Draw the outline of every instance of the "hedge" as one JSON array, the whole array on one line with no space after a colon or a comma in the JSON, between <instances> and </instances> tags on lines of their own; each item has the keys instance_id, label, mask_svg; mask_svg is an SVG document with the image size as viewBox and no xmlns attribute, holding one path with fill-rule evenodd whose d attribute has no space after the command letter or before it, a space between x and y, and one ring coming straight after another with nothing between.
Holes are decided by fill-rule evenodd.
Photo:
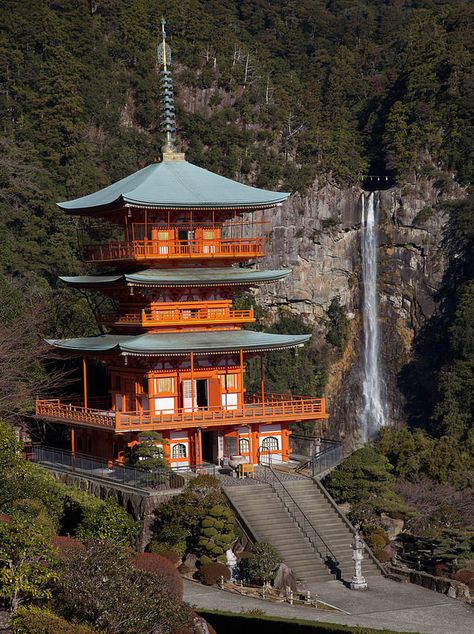
<instances>
[{"instance_id":1,"label":"hedge","mask_svg":"<svg viewBox=\"0 0 474 634\"><path fill-rule=\"evenodd\" d=\"M258 632L258 634L370 634L400 634L390 630L383 630L360 627L352 627L343 625L296 619L283 620L279 618L264 616L256 616L216 611L207 611L199 610L198 614L207 620L218 632L225 632L225 634L242 634L242 632Z\"/></svg>"}]
</instances>

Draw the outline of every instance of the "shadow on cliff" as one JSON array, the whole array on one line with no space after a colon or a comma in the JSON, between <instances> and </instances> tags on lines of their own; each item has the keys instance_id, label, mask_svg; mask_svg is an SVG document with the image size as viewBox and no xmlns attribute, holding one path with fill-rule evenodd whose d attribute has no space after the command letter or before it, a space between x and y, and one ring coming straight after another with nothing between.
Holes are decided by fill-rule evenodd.
<instances>
[{"instance_id":1,"label":"shadow on cliff","mask_svg":"<svg viewBox=\"0 0 474 634\"><path fill-rule=\"evenodd\" d=\"M460 288L474 276L474 262L472 256L474 244L474 194L470 194L469 198L449 204L448 208L449 218L445 228L442 245L447 258L447 265L441 286L435 297L438 308L432 317L426 321L415 338L413 345L413 359L403 367L398 376L398 385L406 400L405 410L409 428L422 428L432 434L438 434L442 431L433 415L435 407L440 400L439 379L441 371L456 358L451 341L450 329L454 321Z\"/></svg>"}]
</instances>

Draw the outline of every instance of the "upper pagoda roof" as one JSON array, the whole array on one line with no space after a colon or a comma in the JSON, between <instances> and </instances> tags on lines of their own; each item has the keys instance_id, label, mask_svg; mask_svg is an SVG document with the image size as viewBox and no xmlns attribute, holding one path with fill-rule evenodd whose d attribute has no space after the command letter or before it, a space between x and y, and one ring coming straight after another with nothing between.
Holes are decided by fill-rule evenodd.
<instances>
[{"instance_id":1,"label":"upper pagoda roof","mask_svg":"<svg viewBox=\"0 0 474 634\"><path fill-rule=\"evenodd\" d=\"M311 334L303 335L286 335L258 332L247 330L213 331L201 331L170 333L148 333L140 335L105 335L62 340L48 340L49 344L65 351L97 355L106 354L125 354L144 356L175 356L187 355L191 352L198 354L216 354L222 352L237 352L241 350L248 352L255 352L288 349L301 346L311 338Z\"/></svg>"},{"instance_id":2,"label":"upper pagoda roof","mask_svg":"<svg viewBox=\"0 0 474 634\"><path fill-rule=\"evenodd\" d=\"M99 214L114 210L126 204L151 208L180 209L208 208L219 209L257 208L272 207L286 200L290 194L283 192L275 192L246 185L206 170L184 160L184 155L171 154L161 162L152 164L94 193L73 200L57 203L60 208L71 214Z\"/></svg>"},{"instance_id":3,"label":"upper pagoda roof","mask_svg":"<svg viewBox=\"0 0 474 634\"><path fill-rule=\"evenodd\" d=\"M69 277L63 276L59 278L69 286L79 288L87 287L93 288L128 285L133 286L170 288L175 287L220 286L220 285L247 286L272 282L282 279L290 273L289 269L263 271L234 267L216 268L148 269L132 273L122 273L103 275L89 275Z\"/></svg>"}]
</instances>

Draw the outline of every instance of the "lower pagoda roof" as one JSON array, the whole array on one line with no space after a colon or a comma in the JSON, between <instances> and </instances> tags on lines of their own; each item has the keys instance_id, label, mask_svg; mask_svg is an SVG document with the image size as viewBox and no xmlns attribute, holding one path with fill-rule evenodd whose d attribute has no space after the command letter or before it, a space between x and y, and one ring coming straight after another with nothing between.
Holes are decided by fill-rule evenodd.
<instances>
[{"instance_id":1,"label":"lower pagoda roof","mask_svg":"<svg viewBox=\"0 0 474 634\"><path fill-rule=\"evenodd\" d=\"M140 335L114 335L110 334L92 337L57 340L46 340L49 344L64 351L99 355L104 354L116 354L146 356L174 356L187 355L191 352L198 354L216 354L224 352L238 352L242 350L248 352L257 352L288 349L301 346L311 338L311 334L301 335L284 335L243 330L231 331L199 331L172 333L148 333Z\"/></svg>"},{"instance_id":2,"label":"lower pagoda roof","mask_svg":"<svg viewBox=\"0 0 474 634\"><path fill-rule=\"evenodd\" d=\"M121 273L102 275L89 275L70 277L63 276L59 278L69 286L78 288L85 287L94 288L127 285L149 287L186 287L232 285L251 286L255 284L263 284L280 280L287 276L291 271L288 269L260 271L249 269L233 267L215 268L148 269L132 273Z\"/></svg>"}]
</instances>

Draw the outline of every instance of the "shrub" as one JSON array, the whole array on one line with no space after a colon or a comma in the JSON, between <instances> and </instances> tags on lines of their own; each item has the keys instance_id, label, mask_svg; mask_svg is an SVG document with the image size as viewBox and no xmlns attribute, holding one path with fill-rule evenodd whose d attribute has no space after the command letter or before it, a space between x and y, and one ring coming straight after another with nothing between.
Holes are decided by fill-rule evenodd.
<instances>
[{"instance_id":1,"label":"shrub","mask_svg":"<svg viewBox=\"0 0 474 634\"><path fill-rule=\"evenodd\" d=\"M202 580L204 584L209 586L214 585L220 581L222 576L226 581L230 579L230 573L228 569L224 564L217 562L212 562L202 566L200 570L200 575Z\"/></svg>"},{"instance_id":2,"label":"shrub","mask_svg":"<svg viewBox=\"0 0 474 634\"><path fill-rule=\"evenodd\" d=\"M47 610L32 606L27 607L20 607L12 616L10 620L10 626L14 634L92 634L96 631L84 625L73 624L67 621L63 618Z\"/></svg>"},{"instance_id":3,"label":"shrub","mask_svg":"<svg viewBox=\"0 0 474 634\"><path fill-rule=\"evenodd\" d=\"M198 545L202 553L212 558L216 558L224 554L236 538L235 531L235 519L232 510L228 507L221 505L215 505L210 510L208 515L201 520L200 536L198 541Z\"/></svg>"},{"instance_id":4,"label":"shrub","mask_svg":"<svg viewBox=\"0 0 474 634\"><path fill-rule=\"evenodd\" d=\"M58 551L58 556L62 559L69 559L74 556L77 550L85 550L86 548L84 544L79 540L73 537L67 536L55 536L52 541L53 545Z\"/></svg>"},{"instance_id":5,"label":"shrub","mask_svg":"<svg viewBox=\"0 0 474 634\"><path fill-rule=\"evenodd\" d=\"M75 535L81 539L105 539L120 544L131 543L138 533L139 528L139 524L132 521L125 510L110 498L102 502L98 508L90 507L84 510L83 517L75 531Z\"/></svg>"},{"instance_id":6,"label":"shrub","mask_svg":"<svg viewBox=\"0 0 474 634\"><path fill-rule=\"evenodd\" d=\"M272 579L282 561L281 557L274 547L269 542L257 542L254 546L250 555L247 559L245 567L253 581L258 582L266 582Z\"/></svg>"},{"instance_id":7,"label":"shrub","mask_svg":"<svg viewBox=\"0 0 474 634\"><path fill-rule=\"evenodd\" d=\"M170 594L179 599L183 599L183 584L182 579L175 566L167 559L161 555L156 553L137 553L131 559L132 563L136 568L153 574L159 577L168 590Z\"/></svg>"},{"instance_id":8,"label":"shrub","mask_svg":"<svg viewBox=\"0 0 474 634\"><path fill-rule=\"evenodd\" d=\"M66 618L74 617L93 626L103 632L116 632L122 634L148 634L152 631L173 632L189 624L191 619L191 610L170 591L163 577L159 574L147 572L132 565L132 550L104 541L87 543L86 551L78 551L73 558L66 562L57 586L54 601L56 611ZM165 561L170 577L178 574L169 562ZM153 558L159 555L148 555Z\"/></svg>"},{"instance_id":9,"label":"shrub","mask_svg":"<svg viewBox=\"0 0 474 634\"><path fill-rule=\"evenodd\" d=\"M146 546L146 551L150 553L154 553L158 554L167 559L176 566L180 562L185 552L185 548L181 549L178 545L162 542L154 539ZM179 548L180 552L177 552Z\"/></svg>"},{"instance_id":10,"label":"shrub","mask_svg":"<svg viewBox=\"0 0 474 634\"><path fill-rule=\"evenodd\" d=\"M368 526L364 528L364 539L367 545L373 552L377 559L383 563L387 563L391 558L389 554L385 550L385 548L390 542L387 532L383 528L376 526Z\"/></svg>"}]
</instances>

